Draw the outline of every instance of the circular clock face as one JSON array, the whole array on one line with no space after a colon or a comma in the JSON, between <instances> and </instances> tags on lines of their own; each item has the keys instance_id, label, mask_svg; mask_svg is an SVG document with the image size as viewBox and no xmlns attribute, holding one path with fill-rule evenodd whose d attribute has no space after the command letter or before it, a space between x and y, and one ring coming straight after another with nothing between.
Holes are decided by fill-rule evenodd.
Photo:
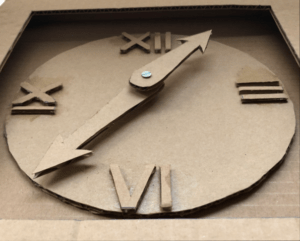
<instances>
[{"instance_id":1,"label":"circular clock face","mask_svg":"<svg viewBox=\"0 0 300 241\"><path fill-rule=\"evenodd\" d=\"M103 211L114 213L122 213L109 165L115 164L119 166L130 193L133 193L146 164L153 164L159 167L163 165L171 165L172 211L165 212L160 207L160 172L158 167L152 177L138 208L136 214L148 215L170 213L189 213L215 203L256 185L278 162L284 158L295 131L295 116L291 99L286 103L242 104L236 82L246 82L257 78L266 81L277 79L275 75L266 67L245 53L211 40L204 55L199 51L195 53L179 67L166 79L164 88L153 100L128 114L107 131L100 135L84 148L93 151L92 155L34 180L32 174L51 145L59 134L65 139L89 120L103 107L129 85L129 79L133 71L162 56L165 53L146 53L139 49L133 49L125 54L120 54L120 48L125 42L120 35L88 43L60 54L38 68L26 81L40 89L59 80L63 83L63 89L51 95L57 102L56 115L14 115L8 117L6 125L7 139L10 151L20 167L34 182L47 191L69 203L99 213ZM172 35L172 49L181 45L175 40L181 36Z\"/></svg>"}]
</instances>

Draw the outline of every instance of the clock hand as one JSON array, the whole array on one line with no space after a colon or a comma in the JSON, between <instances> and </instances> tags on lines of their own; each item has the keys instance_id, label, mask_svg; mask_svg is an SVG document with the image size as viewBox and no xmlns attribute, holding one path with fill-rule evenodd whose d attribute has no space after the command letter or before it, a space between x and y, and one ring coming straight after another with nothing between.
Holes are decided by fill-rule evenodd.
<instances>
[{"instance_id":1,"label":"clock hand","mask_svg":"<svg viewBox=\"0 0 300 241\"><path fill-rule=\"evenodd\" d=\"M178 39L177 40L186 43L184 44L159 58L153 61L139 69L134 71L130 79L130 84L134 87L145 91L153 89L163 81L178 67L195 52L199 49L204 53L206 49L212 30L184 38ZM145 71L151 72L151 77L146 80L141 74Z\"/></svg>"},{"instance_id":2,"label":"clock hand","mask_svg":"<svg viewBox=\"0 0 300 241\"><path fill-rule=\"evenodd\" d=\"M200 48L204 53L212 31L208 31L187 38L179 39L181 41L189 41L189 42L175 49L133 73L130 80L131 85L139 89L137 90L129 86L124 89L111 101L82 126L64 140L61 135L58 135L44 156L34 172L34 178L38 177L53 171L69 163L75 159L91 153L93 151L87 150L80 150L98 135L110 127L112 123L127 113L134 108L152 99L163 87L162 81L165 79L182 63L193 53ZM142 79L146 84L140 83L140 79L141 69L145 70L149 67L151 71L154 71L154 76L149 80ZM137 91L139 90L150 90L148 91Z\"/></svg>"},{"instance_id":3,"label":"clock hand","mask_svg":"<svg viewBox=\"0 0 300 241\"><path fill-rule=\"evenodd\" d=\"M164 85L161 85L160 87L152 91L146 92L141 92L136 90L129 86L123 89L120 93L83 125L64 140L61 135L58 135L44 156L34 172L34 178L38 177L53 171L67 164L74 159L91 153L93 151L87 150L82 150L80 149L91 141L102 132L106 130L117 120L122 117L128 112L136 107L141 105L147 102L157 95L157 93L161 91Z\"/></svg>"}]
</instances>

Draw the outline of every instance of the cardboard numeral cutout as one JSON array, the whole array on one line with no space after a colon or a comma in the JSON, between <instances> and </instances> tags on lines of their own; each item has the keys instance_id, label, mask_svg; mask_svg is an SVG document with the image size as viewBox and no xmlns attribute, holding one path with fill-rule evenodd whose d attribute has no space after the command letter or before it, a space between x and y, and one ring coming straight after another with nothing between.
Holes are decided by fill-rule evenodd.
<instances>
[{"instance_id":1,"label":"cardboard numeral cutout","mask_svg":"<svg viewBox=\"0 0 300 241\"><path fill-rule=\"evenodd\" d=\"M161 166L161 173L160 177L161 185L161 208L164 210L171 210L172 206L171 186L171 165Z\"/></svg>"},{"instance_id":2,"label":"cardboard numeral cutout","mask_svg":"<svg viewBox=\"0 0 300 241\"><path fill-rule=\"evenodd\" d=\"M139 47L143 49L146 53L150 53L151 49L149 44L145 43L144 40L146 40L150 38L150 32L148 32L140 37L138 38L135 37L123 31L122 36L126 39L131 41L121 47L120 52L123 54L127 53L132 49L135 47ZM154 35L154 49L155 53L161 53L162 51L162 41L161 34L157 31ZM166 32L165 37L165 42L164 40L165 46L165 53L169 52L171 49L171 32Z\"/></svg>"},{"instance_id":3,"label":"cardboard numeral cutout","mask_svg":"<svg viewBox=\"0 0 300 241\"><path fill-rule=\"evenodd\" d=\"M32 85L27 82L23 82L22 84L21 82L21 89L27 92L28 93L27 95L16 100L12 102L12 114L54 114L55 112L55 108L56 102L53 97L52 98L49 94L61 89L62 89L62 83L55 83L48 86L42 89L39 89ZM23 106L35 100L42 102L42 103L47 106L39 106L25 107Z\"/></svg>"},{"instance_id":4,"label":"cardboard numeral cutout","mask_svg":"<svg viewBox=\"0 0 300 241\"><path fill-rule=\"evenodd\" d=\"M145 33L145 34L138 38L136 38L133 36L125 32L122 33L122 34L124 38L130 40L130 42L121 47L121 53L126 53L132 49L133 48L137 46L141 47L145 52L150 53L150 45L149 45L142 41L150 38L150 32Z\"/></svg>"},{"instance_id":5,"label":"cardboard numeral cutout","mask_svg":"<svg viewBox=\"0 0 300 241\"><path fill-rule=\"evenodd\" d=\"M250 95L243 95L241 96L241 100L243 104L260 103L287 103L287 96L284 94L252 94Z\"/></svg>"},{"instance_id":6,"label":"cardboard numeral cutout","mask_svg":"<svg viewBox=\"0 0 300 241\"><path fill-rule=\"evenodd\" d=\"M153 165L148 165L146 166L144 171L140 178L140 179L131 197L130 194L126 184L122 175L120 169L118 165L110 165L110 169L114 182L119 200L121 208L124 212L131 211L136 211L137 208L141 201L143 195L150 180L150 177L154 174L156 167Z\"/></svg>"},{"instance_id":7,"label":"cardboard numeral cutout","mask_svg":"<svg viewBox=\"0 0 300 241\"><path fill-rule=\"evenodd\" d=\"M260 86L256 87L254 86L252 87L238 87L240 96L241 95L244 94L265 94L278 93L282 93L284 92L282 87L280 86Z\"/></svg>"},{"instance_id":8,"label":"cardboard numeral cutout","mask_svg":"<svg viewBox=\"0 0 300 241\"><path fill-rule=\"evenodd\" d=\"M160 53L161 51L161 37L160 33L155 33L154 41L154 45L155 53Z\"/></svg>"},{"instance_id":9,"label":"cardboard numeral cutout","mask_svg":"<svg viewBox=\"0 0 300 241\"><path fill-rule=\"evenodd\" d=\"M45 105L56 105L56 102L49 94L62 88L62 84L58 83L52 84L40 90L27 82L23 82L22 84L21 82L21 89L29 93L29 94L14 101L12 103L13 106L18 106L25 105L34 100L37 100L41 102Z\"/></svg>"},{"instance_id":10,"label":"cardboard numeral cutout","mask_svg":"<svg viewBox=\"0 0 300 241\"><path fill-rule=\"evenodd\" d=\"M264 81L253 79L253 81L249 82L236 82L236 85L238 89L241 96L241 100L242 104L268 103L287 103L288 99L286 95L283 93L284 91L280 84L278 80Z\"/></svg>"},{"instance_id":11,"label":"cardboard numeral cutout","mask_svg":"<svg viewBox=\"0 0 300 241\"><path fill-rule=\"evenodd\" d=\"M18 107L13 107L11 111L11 114L46 114L55 114L55 107L53 106L16 106Z\"/></svg>"},{"instance_id":12,"label":"cardboard numeral cutout","mask_svg":"<svg viewBox=\"0 0 300 241\"><path fill-rule=\"evenodd\" d=\"M118 165L112 164L110 166L110 170L115 186L117 194L122 211L126 212L131 211L136 211L149 184L151 177L154 173L156 169L155 165L146 165L144 171L141 176L137 185L134 190L133 194L131 196L122 174ZM170 169L170 165L160 167L161 168L161 208L164 210L171 210L172 206L171 187Z\"/></svg>"},{"instance_id":13,"label":"cardboard numeral cutout","mask_svg":"<svg viewBox=\"0 0 300 241\"><path fill-rule=\"evenodd\" d=\"M170 51L172 47L171 42L171 32L166 32L165 37L165 51L166 53Z\"/></svg>"}]
</instances>

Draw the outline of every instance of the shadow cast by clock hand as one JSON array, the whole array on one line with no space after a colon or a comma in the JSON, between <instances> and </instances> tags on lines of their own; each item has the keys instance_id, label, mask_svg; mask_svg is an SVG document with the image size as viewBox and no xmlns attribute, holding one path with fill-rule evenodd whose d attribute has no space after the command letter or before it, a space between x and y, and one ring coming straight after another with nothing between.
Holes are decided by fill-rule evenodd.
<instances>
[{"instance_id":1,"label":"shadow cast by clock hand","mask_svg":"<svg viewBox=\"0 0 300 241\"><path fill-rule=\"evenodd\" d=\"M82 162L84 158L79 158L77 159L72 161L72 163L67 166L60 169L58 169L51 173L47 175L41 177L41 181L39 183L46 186L51 188L52 187L59 185L63 182L68 182L66 181L71 180L76 176L80 175L85 176L87 176L91 170L96 166L94 165L86 164Z\"/></svg>"}]
</instances>

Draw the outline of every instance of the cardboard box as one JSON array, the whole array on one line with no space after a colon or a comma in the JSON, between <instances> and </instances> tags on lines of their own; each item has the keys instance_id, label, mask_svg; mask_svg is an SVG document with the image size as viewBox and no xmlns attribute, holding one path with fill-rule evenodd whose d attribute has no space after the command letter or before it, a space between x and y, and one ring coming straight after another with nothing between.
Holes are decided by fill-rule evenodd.
<instances>
[{"instance_id":1,"label":"cardboard box","mask_svg":"<svg viewBox=\"0 0 300 241\"><path fill-rule=\"evenodd\" d=\"M214 31L213 40L238 49L250 55L265 65L281 79L294 105L297 121L299 120L299 1L192 1L181 3L174 1L160 1L155 3L127 1L123 2L88 1L83 3L79 1L40 2L8 0L0 9L0 56L2 73L0 73L1 119L3 123L11 108L10 104L14 100L19 84L27 79L36 68L60 53L97 39L119 35L124 31L139 33L150 32L168 32L189 35L210 28ZM3 240L19 240L23 238L30 240L41 240L40 233L44 233L44 239L78 240L117 239L167 239L188 240L192 239L215 240L251 239L262 240L299 240L299 131L297 123L296 135L284 163L269 176L267 180L253 191L214 207L188 216L191 220L141 220L93 221L99 219L111 219L111 216L97 216L65 204L43 193L32 185L16 164L13 158L9 153L5 139L0 140L1 159L1 230L5 231L0 235ZM118 232L104 231L113 226ZM65 227L59 230L52 227ZM204 218L199 221L193 218ZM28 229L34 227L35 231Z\"/></svg>"}]
</instances>

